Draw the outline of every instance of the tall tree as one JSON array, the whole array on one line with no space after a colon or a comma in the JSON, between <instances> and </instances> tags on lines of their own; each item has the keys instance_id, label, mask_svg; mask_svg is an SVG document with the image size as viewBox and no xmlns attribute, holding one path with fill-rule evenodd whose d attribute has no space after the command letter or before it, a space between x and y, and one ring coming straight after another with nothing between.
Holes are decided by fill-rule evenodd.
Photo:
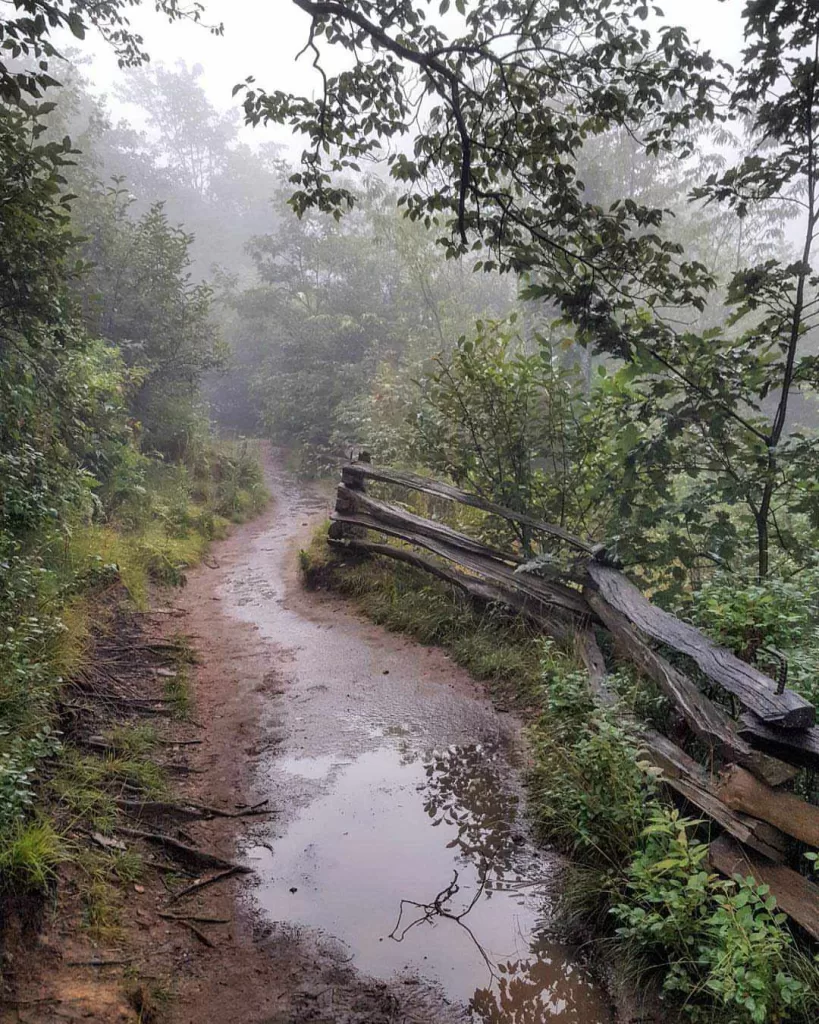
<instances>
[{"instance_id":1,"label":"tall tree","mask_svg":"<svg viewBox=\"0 0 819 1024\"><path fill-rule=\"evenodd\" d=\"M245 111L249 124L276 120L309 137L292 202L299 212L313 206L341 214L355 198L330 175L384 152L384 144L407 135L412 142L387 153L392 176L403 185L400 201L411 217L446 230L442 240L452 255L480 249L483 267L538 273L540 295L566 311L586 332L605 333L628 349L619 324L619 311L648 303L703 304L702 289L711 282L701 265L684 261L679 246L655 232L663 211L634 202L603 206L586 198L575 168L586 140L618 128L633 134L647 151L690 152L690 141L678 129L715 116L719 89L714 58L691 47L684 30L663 25L657 37L644 26L649 7L637 0L539 0L533 4L500 0L456 0L459 33L450 38L427 14L429 0L292 0L312 18L307 46L322 77L323 90L316 100L262 89L246 82ZM337 75L324 72L322 47L346 50L352 66Z\"/></svg>"},{"instance_id":2,"label":"tall tree","mask_svg":"<svg viewBox=\"0 0 819 1024\"><path fill-rule=\"evenodd\" d=\"M529 297L543 300L563 316L573 338L625 362L646 436L625 455L634 474L650 473L658 483L657 501L634 523L634 538L673 537L676 557L689 561L704 552L723 558L744 557L751 532L758 575L768 574L772 541L782 557L797 565L810 553L810 530L819 527L814 441L791 430L788 419L796 388L816 389L816 361L808 334L817 308L811 258L816 224L817 0L749 0L744 11L747 46L742 70L731 84L726 66L691 45L684 30L662 21L648 31L649 6L639 0L460 0L438 4L439 17L426 17L432 5L424 0L292 0L312 18L305 50L312 55L324 86L316 99L266 91L247 81L244 111L249 124L270 120L290 125L309 139L291 201L298 212L316 206L340 215L355 201L335 174L381 152L390 140L408 138L386 155L408 215L435 227L450 255L474 251L479 265L527 274ZM793 261L771 250L763 262L737 248L740 267L712 312L729 311L704 331L702 319L718 277L668 229L664 210L649 197L589 195L578 170L595 141L625 134L649 161L661 153L682 160L692 155L692 129L727 119L740 135L747 128L752 152L733 167L704 174L692 198L725 205L734 238L772 203L800 209L806 232L801 254ZM323 70L326 49L344 52L348 67L335 75Z\"/></svg>"}]
</instances>

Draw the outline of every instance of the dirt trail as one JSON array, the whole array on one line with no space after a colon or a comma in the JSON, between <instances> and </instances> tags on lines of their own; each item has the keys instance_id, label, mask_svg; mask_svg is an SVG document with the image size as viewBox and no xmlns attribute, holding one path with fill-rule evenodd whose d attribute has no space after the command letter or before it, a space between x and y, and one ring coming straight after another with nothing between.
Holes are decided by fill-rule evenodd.
<instances>
[{"instance_id":1,"label":"dirt trail","mask_svg":"<svg viewBox=\"0 0 819 1024\"><path fill-rule=\"evenodd\" d=\"M559 880L559 864L530 846L521 813L518 724L512 715L497 713L477 684L442 653L373 626L335 595L304 593L297 578L297 551L327 512L329 500L299 486L269 457L266 469L274 503L262 516L218 543L173 602L131 623L143 647L179 633L189 636L200 660L193 676L194 720L172 724L157 757L172 768L183 796L226 810L267 800L273 816L185 822L178 838L253 867L253 875L234 876L176 900L179 884L145 847L146 871L138 883L121 888L118 926L104 938L86 928L76 865L66 865L55 907L13 954L7 949L1 966L15 994L0 998L0 1022L46 1024L168 1021L172 1024L442 1024L469 1020L485 1024L609 1024L607 1002L570 949L548 936L548 892ZM136 646L132 672L146 693L162 687ZM188 924L167 915L194 915Z\"/></svg>"},{"instance_id":2,"label":"dirt trail","mask_svg":"<svg viewBox=\"0 0 819 1024\"><path fill-rule=\"evenodd\" d=\"M190 790L219 801L270 799L278 814L238 836L238 851L256 873L240 895L244 910L230 943L192 958L185 968L176 1016L180 1022L465 1020L505 1022L549 1020L601 1024L610 1019L605 1000L568 949L537 932L553 863L530 848L521 819L514 718L496 713L478 686L441 652L391 634L361 619L334 595L304 594L297 579L297 551L327 510L327 500L298 485L271 459L266 467L274 503L265 515L215 547L210 567L196 571L179 603L202 660L196 684L197 715L205 726L205 743ZM224 890L206 903L212 909L229 898ZM230 823L221 824L223 844L230 842Z\"/></svg>"}]
</instances>

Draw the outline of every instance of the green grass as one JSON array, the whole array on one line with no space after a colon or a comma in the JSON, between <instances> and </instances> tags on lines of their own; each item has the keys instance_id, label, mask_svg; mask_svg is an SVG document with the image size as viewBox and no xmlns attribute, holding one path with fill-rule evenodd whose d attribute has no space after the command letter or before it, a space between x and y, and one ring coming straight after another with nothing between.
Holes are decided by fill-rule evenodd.
<instances>
[{"instance_id":1,"label":"green grass","mask_svg":"<svg viewBox=\"0 0 819 1024\"><path fill-rule=\"evenodd\" d=\"M5 837L0 850L0 876L6 884L24 888L44 889L55 879L58 865L67 857L67 846L48 820L36 821L17 823Z\"/></svg>"},{"instance_id":2,"label":"green grass","mask_svg":"<svg viewBox=\"0 0 819 1024\"><path fill-rule=\"evenodd\" d=\"M183 665L178 665L176 669L176 675L165 679L164 684L164 694L174 717L179 720L188 720L191 716L192 701L189 682L186 669Z\"/></svg>"},{"instance_id":3,"label":"green grass","mask_svg":"<svg viewBox=\"0 0 819 1024\"><path fill-rule=\"evenodd\" d=\"M156 749L159 739L157 728L153 723L138 723L140 724L119 725L108 730L103 734L106 741L116 753L125 755L131 758L137 759L151 753Z\"/></svg>"},{"instance_id":4,"label":"green grass","mask_svg":"<svg viewBox=\"0 0 819 1024\"><path fill-rule=\"evenodd\" d=\"M48 791L54 804L53 812L68 827L82 820L92 830L107 834L112 832L118 820L117 797L137 792L149 798L159 798L167 795L168 785L163 771L148 754L154 749L155 741L148 742L143 727L137 727L127 739L128 729L120 728L107 735L115 749L111 753L100 756L85 753L70 747L65 749L48 784Z\"/></svg>"},{"instance_id":5,"label":"green grass","mask_svg":"<svg viewBox=\"0 0 819 1024\"><path fill-rule=\"evenodd\" d=\"M25 866L27 853L41 839L43 863L49 863L45 825L50 819L81 821L102 832L111 829L116 818L115 796L129 786L150 795L164 792L167 784L149 754L157 742L154 726L114 729L107 735L114 752L106 758L89 757L69 747L62 752L57 711L65 680L75 676L89 663L95 633L112 625L116 601L141 611L148 607L152 585L181 585L186 570L201 560L211 542L224 535L230 521L243 521L258 512L268 499L257 454L252 444L205 441L180 464L140 457L145 468L143 486L135 487L107 506L101 500L91 521L84 517L29 542L30 550L5 561L0 599L0 885L26 878L29 885L49 874L35 868L39 858L32 852L30 871ZM191 649L181 640L173 662L178 674L166 682L165 695L176 718L187 718L191 709L186 666L194 660Z\"/></svg>"},{"instance_id":6,"label":"green grass","mask_svg":"<svg viewBox=\"0 0 819 1024\"><path fill-rule=\"evenodd\" d=\"M83 915L83 924L94 940L116 941L119 937L124 899L123 888L137 883L144 877L145 865L138 852L129 849L108 851L85 847L78 851L75 857Z\"/></svg>"}]
</instances>

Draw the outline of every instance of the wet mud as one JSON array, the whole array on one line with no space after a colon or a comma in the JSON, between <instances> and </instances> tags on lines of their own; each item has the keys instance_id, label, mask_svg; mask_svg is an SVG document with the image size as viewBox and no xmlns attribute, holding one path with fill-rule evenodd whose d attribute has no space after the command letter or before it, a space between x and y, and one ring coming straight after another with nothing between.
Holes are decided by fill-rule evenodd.
<instances>
[{"instance_id":1,"label":"wet mud","mask_svg":"<svg viewBox=\"0 0 819 1024\"><path fill-rule=\"evenodd\" d=\"M604 1024L612 1018L605 997L573 950L551 935L549 896L559 878L560 863L532 847L527 833L519 773L519 727L513 716L497 713L473 680L439 651L390 634L360 618L335 596L303 593L297 577L297 551L327 511L328 501L295 483L281 468L271 463L269 483L275 503L264 522L210 579L220 613L255 635L268 667L260 690L262 722L253 788L280 810L273 822L255 826L242 851L256 873L247 895L271 935L294 935L331 946L336 963L390 986L434 992L451 1018L497 1023L553 1021ZM335 1020L331 1007L321 1019Z\"/></svg>"}]
</instances>

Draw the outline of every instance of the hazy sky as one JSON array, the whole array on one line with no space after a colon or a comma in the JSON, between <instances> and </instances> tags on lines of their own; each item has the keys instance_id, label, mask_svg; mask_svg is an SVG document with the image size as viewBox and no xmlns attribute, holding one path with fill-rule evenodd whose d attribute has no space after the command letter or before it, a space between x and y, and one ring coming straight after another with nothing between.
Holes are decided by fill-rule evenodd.
<instances>
[{"instance_id":1,"label":"hazy sky","mask_svg":"<svg viewBox=\"0 0 819 1024\"><path fill-rule=\"evenodd\" d=\"M309 19L288 0L204 0L206 8L205 21L212 24L223 23L224 37L214 37L203 26L186 23L169 24L148 3L129 12L133 27L143 35L152 60L170 65L181 59L205 67L203 83L213 104L223 110L239 103L230 97L233 86L251 74L268 89L278 88L310 94L317 87L315 74L306 55L297 63L294 58L306 41ZM725 59L736 62L741 46L740 13L745 0L658 0L670 19L685 24L693 37ZM84 70L101 91L109 92L113 84L122 74L106 45L101 40L89 40L83 51L93 55L93 66ZM110 97L114 113L132 114ZM264 136L285 142L287 135L282 130ZM255 137L260 140L261 133L257 128Z\"/></svg>"}]
</instances>

